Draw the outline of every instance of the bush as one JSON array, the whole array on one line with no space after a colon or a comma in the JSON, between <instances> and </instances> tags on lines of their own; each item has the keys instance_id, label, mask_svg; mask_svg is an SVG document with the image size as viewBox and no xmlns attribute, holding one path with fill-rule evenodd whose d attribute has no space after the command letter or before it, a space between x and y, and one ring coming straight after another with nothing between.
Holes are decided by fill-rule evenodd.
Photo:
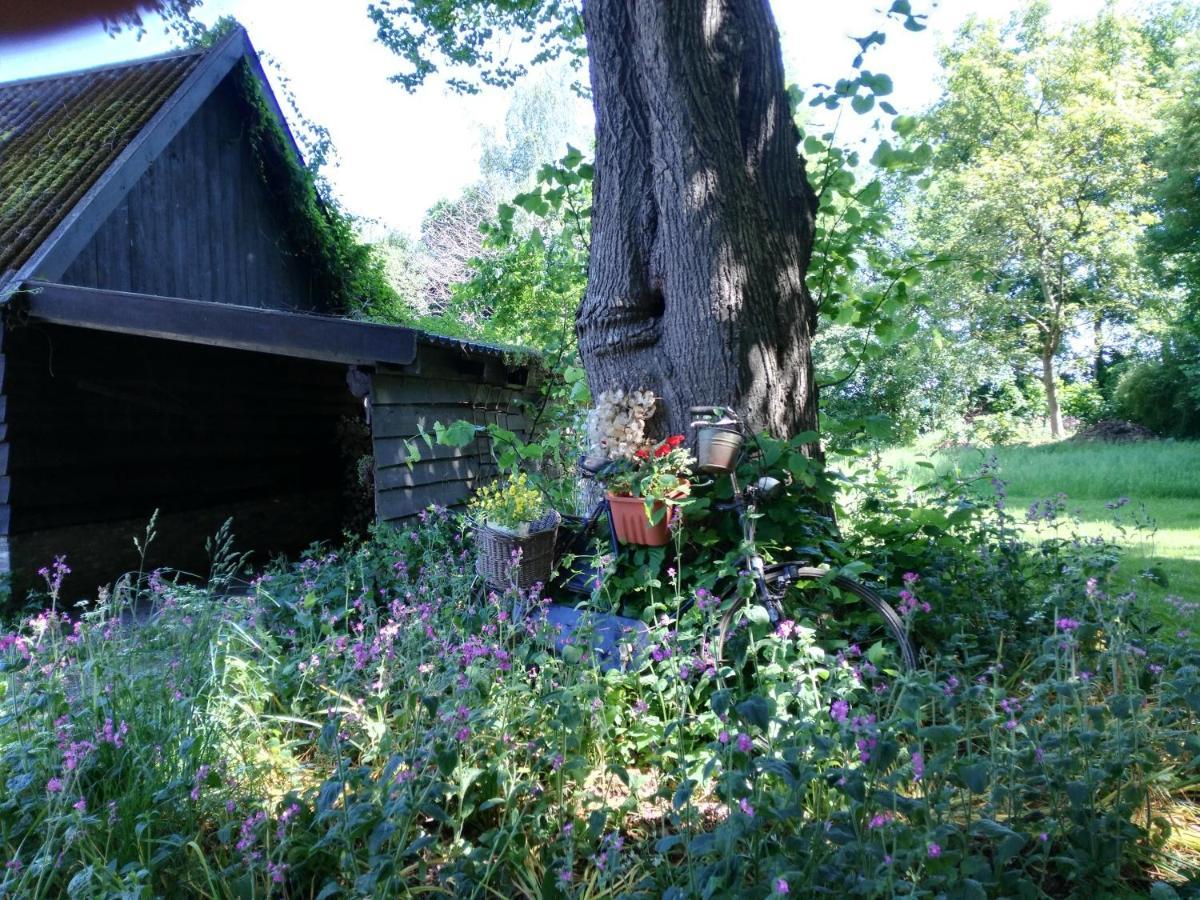
<instances>
[{"instance_id":1,"label":"bush","mask_svg":"<svg viewBox=\"0 0 1200 900\"><path fill-rule=\"evenodd\" d=\"M1185 323L1177 327L1166 340L1159 358L1141 363L1128 369L1119 382L1115 395L1117 411L1121 416L1146 427L1164 436L1183 437L1200 437L1200 326Z\"/></svg>"},{"instance_id":2,"label":"bush","mask_svg":"<svg viewBox=\"0 0 1200 900\"><path fill-rule=\"evenodd\" d=\"M1111 416L1111 407L1099 389L1093 384L1085 382L1076 382L1064 385L1059 392L1060 407L1064 415L1086 424L1093 424Z\"/></svg>"}]
</instances>

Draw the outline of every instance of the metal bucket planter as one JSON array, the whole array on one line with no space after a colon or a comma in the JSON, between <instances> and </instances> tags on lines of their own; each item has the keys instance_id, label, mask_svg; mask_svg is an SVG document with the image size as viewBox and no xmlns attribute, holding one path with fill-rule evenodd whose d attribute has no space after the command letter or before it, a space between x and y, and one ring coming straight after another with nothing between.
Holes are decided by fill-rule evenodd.
<instances>
[{"instance_id":1,"label":"metal bucket planter","mask_svg":"<svg viewBox=\"0 0 1200 900\"><path fill-rule=\"evenodd\" d=\"M717 425L703 425L698 428L697 458L699 470L712 474L727 474L734 470L745 439L739 431Z\"/></svg>"},{"instance_id":2,"label":"metal bucket planter","mask_svg":"<svg viewBox=\"0 0 1200 900\"><path fill-rule=\"evenodd\" d=\"M526 591L536 584L548 584L554 560L554 551L560 516L556 511L552 511L541 519L531 524L526 534L516 534L484 524L477 529L475 537L477 574L490 586L501 590L511 587Z\"/></svg>"},{"instance_id":3,"label":"metal bucket planter","mask_svg":"<svg viewBox=\"0 0 1200 900\"><path fill-rule=\"evenodd\" d=\"M646 500L642 497L622 496L609 493L607 497L614 530L618 541L624 544L648 546L664 546L670 542L670 522L678 513L677 509L668 509L666 504L659 500L652 501L651 514L655 520L653 524L647 512Z\"/></svg>"}]
</instances>

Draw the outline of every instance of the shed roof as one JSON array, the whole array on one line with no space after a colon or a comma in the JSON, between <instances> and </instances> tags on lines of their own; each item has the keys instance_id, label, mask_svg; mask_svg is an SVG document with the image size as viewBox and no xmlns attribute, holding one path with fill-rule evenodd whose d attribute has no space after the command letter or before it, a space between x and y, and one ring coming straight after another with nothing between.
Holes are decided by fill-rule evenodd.
<instances>
[{"instance_id":1,"label":"shed roof","mask_svg":"<svg viewBox=\"0 0 1200 900\"><path fill-rule=\"evenodd\" d=\"M200 50L52 77L0 84L0 246L0 274L11 272L21 266L66 216L180 85L204 54Z\"/></svg>"},{"instance_id":2,"label":"shed roof","mask_svg":"<svg viewBox=\"0 0 1200 900\"><path fill-rule=\"evenodd\" d=\"M244 29L236 28L210 48L184 51L71 73L0 83L0 303L14 291L42 291L46 286L39 271L49 258L55 261L50 282L80 250L93 229L111 210L226 75L243 60L262 89L266 109L280 127L284 153L301 162L299 150ZM519 349L398 329L415 335L419 343L456 349L467 355L499 357L532 354ZM109 298L122 302L113 291Z\"/></svg>"}]
</instances>

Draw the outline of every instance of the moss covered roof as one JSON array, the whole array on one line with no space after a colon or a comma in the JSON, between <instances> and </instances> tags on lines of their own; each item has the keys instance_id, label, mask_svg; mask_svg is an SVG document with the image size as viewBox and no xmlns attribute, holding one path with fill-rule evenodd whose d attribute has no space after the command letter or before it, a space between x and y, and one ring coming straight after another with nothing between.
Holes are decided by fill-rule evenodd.
<instances>
[{"instance_id":1,"label":"moss covered roof","mask_svg":"<svg viewBox=\"0 0 1200 900\"><path fill-rule=\"evenodd\" d=\"M0 84L0 280L24 264L190 73L204 54L195 51L53 77Z\"/></svg>"}]
</instances>

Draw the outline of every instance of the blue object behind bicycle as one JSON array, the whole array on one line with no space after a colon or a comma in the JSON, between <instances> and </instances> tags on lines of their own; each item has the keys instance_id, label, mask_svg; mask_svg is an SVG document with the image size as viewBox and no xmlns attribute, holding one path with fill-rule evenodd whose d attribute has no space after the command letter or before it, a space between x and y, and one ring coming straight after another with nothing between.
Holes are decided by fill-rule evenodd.
<instances>
[{"instance_id":1,"label":"blue object behind bicycle","mask_svg":"<svg viewBox=\"0 0 1200 900\"><path fill-rule=\"evenodd\" d=\"M601 669L606 671L616 668L624 668L626 663L637 664L650 644L649 628L641 621L623 616L581 610L566 604L553 603L546 610L547 621L555 631L554 643L556 652L561 655L569 645L589 649L595 653ZM627 658L622 659L621 644L630 648Z\"/></svg>"}]
</instances>

